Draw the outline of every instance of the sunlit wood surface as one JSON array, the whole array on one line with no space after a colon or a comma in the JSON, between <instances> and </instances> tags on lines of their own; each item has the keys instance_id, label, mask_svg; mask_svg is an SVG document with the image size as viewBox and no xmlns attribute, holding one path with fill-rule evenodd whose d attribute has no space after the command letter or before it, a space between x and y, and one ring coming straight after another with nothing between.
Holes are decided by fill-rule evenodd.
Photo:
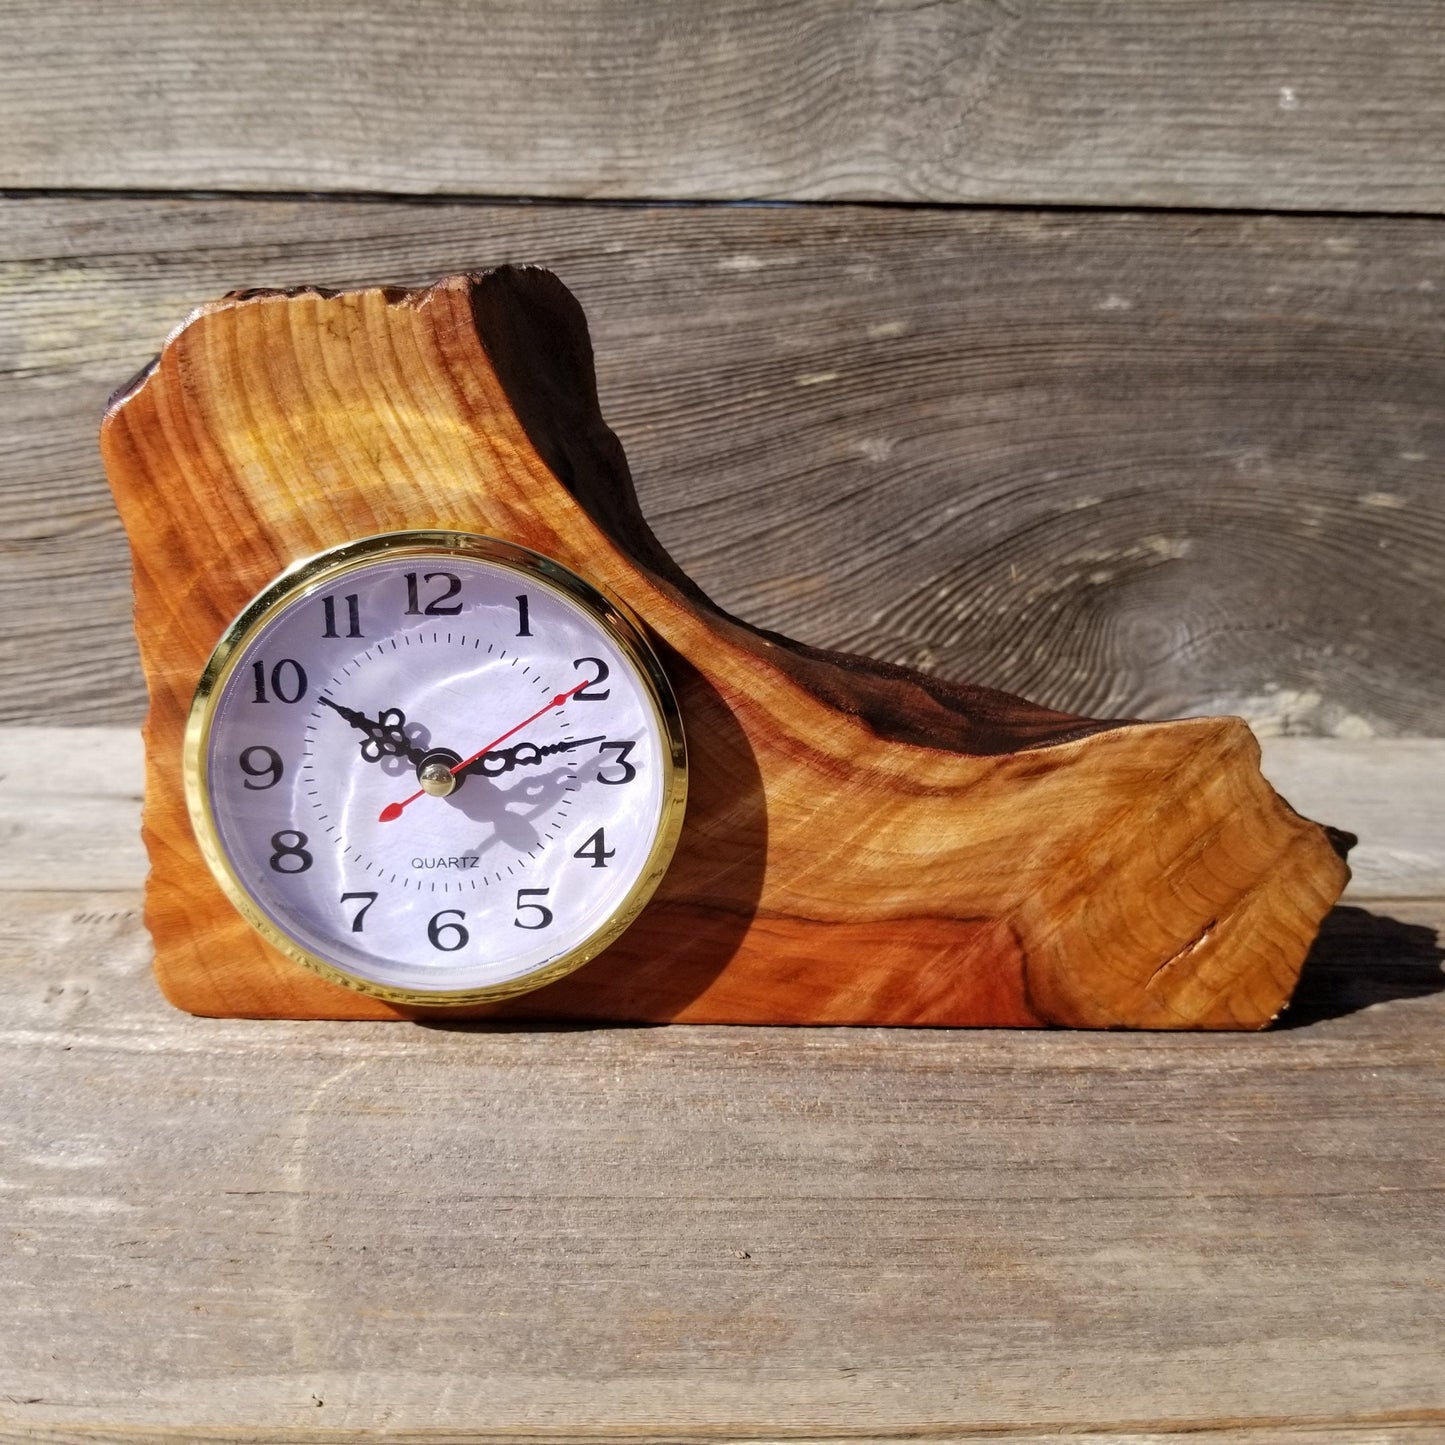
<instances>
[{"instance_id":1,"label":"sunlit wood surface","mask_svg":"<svg viewBox=\"0 0 1445 1445\"><path fill-rule=\"evenodd\" d=\"M1445 1425L1445 1110L1445 984L1436 932L1445 922L1445 834L1424 794L1445 792L1445 747L1286 740L1266 748L1267 771L1371 840L1355 889L1330 919L1283 1025L1257 1036L724 1028L582 1029L212 1021L176 1013L156 993L140 916L139 739L129 730L0 730L0 963L5 971L0 1284L0 1440L431 1441L1059 1440L1083 1430L1114 1442L1426 1441ZM73 758L78 794L52 802L35 760Z\"/></svg>"}]
</instances>

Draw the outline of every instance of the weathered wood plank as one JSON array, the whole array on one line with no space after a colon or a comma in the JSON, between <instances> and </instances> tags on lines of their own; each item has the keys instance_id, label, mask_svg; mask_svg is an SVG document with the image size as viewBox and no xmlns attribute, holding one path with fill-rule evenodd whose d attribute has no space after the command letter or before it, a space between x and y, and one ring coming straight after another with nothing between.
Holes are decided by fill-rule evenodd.
<instances>
[{"instance_id":1,"label":"weathered wood plank","mask_svg":"<svg viewBox=\"0 0 1445 1445\"><path fill-rule=\"evenodd\" d=\"M629 450L645 511L676 558L730 611L808 642L864 651L1094 715L1241 711L1267 730L1348 734L1445 733L1445 495L1435 483L1445 445L1445 232L1429 221L738 208L721 210L314 203L44 200L0 202L0 526L0 719L39 722L132 720L141 714L124 547L94 452L94 428L107 391L139 366L194 303L234 286L419 280L460 265L527 259L551 265L579 295L594 325L604 411Z\"/></svg>"},{"instance_id":2,"label":"weathered wood plank","mask_svg":"<svg viewBox=\"0 0 1445 1445\"><path fill-rule=\"evenodd\" d=\"M207 1445L339 1445L383 1438L391 1445L537 1445L541 1442L605 1439L627 1445L687 1445L696 1440L715 1445L781 1445L790 1441L806 1441L808 1445L898 1445L902 1441L925 1441L932 1445L985 1445L1003 1439L1014 1445L1078 1445L1076 1430L1038 1432L991 1426L979 1431L906 1429L903 1433L821 1433L808 1426L795 1431L716 1429L707 1425L658 1431L595 1434L585 1428L567 1427L552 1432L534 1427L520 1433L486 1428L387 1430L381 1438L365 1432L308 1427L281 1431L157 1426L140 1434L128 1427L26 1428L15 1434L0 1424L0 1445L134 1445L137 1440ZM1103 1433L1090 1429L1089 1445L1272 1445L1383 1445L1440 1439L1439 1422L1428 1418L1407 1419L1403 1412L1387 1412L1346 1422L1304 1424L1280 1418L1259 1420L1250 1425L1191 1425L1182 1431L1154 1428L1155 1422L1139 1422Z\"/></svg>"},{"instance_id":3,"label":"weathered wood plank","mask_svg":"<svg viewBox=\"0 0 1445 1445\"><path fill-rule=\"evenodd\" d=\"M133 728L34 728L0 727L0 890L96 891L134 889L143 884L148 864L140 836L140 816L144 782L144 761L140 730ZM45 782L46 770L64 767L65 787L56 789Z\"/></svg>"},{"instance_id":4,"label":"weathered wood plank","mask_svg":"<svg viewBox=\"0 0 1445 1445\"><path fill-rule=\"evenodd\" d=\"M1002 1439L1013 1445L1077 1445L1078 1433L987 1427L981 1433L909 1429L900 1434L819 1433L808 1426L796 1431L715 1429L706 1427L596 1436L583 1428L565 1427L556 1433L532 1427L521 1434L488 1429L386 1430L387 1445L521 1445L600 1438L632 1445L682 1445L705 1440L711 1445L779 1445L797 1439L811 1445L899 1445L899 1441L927 1441L931 1445L984 1445ZM1440 1439L1439 1422L1429 1418L1407 1419L1402 1412L1387 1412L1346 1422L1304 1424L1279 1418L1261 1420L1249 1425L1192 1425L1181 1431L1154 1428L1154 1421L1088 1434L1090 1445L1227 1445L1379 1445ZM316 1428L270 1431L157 1427L140 1434L127 1427L24 1429L17 1435L0 1426L0 1445L134 1445L137 1440L168 1442L183 1440L188 1445L333 1445L379 1438L362 1432Z\"/></svg>"},{"instance_id":5,"label":"weathered wood plank","mask_svg":"<svg viewBox=\"0 0 1445 1445\"><path fill-rule=\"evenodd\" d=\"M1391 985L1346 1002L1327 982L1307 1026L1237 1037L744 1029L528 1030L206 1022L169 1011L149 984L132 894L9 894L0 922L6 1001L0 1081L3 1427L10 1439L144 1439L168 1429L188 1439L325 1440L373 1430L392 1438L689 1440L1050 1438L1081 1431L1140 1444L1187 1431L1227 1440L1431 1437L1445 1416L1444 1210L1440 948L1400 933L1372 962L1413 970L1414 990ZM1395 905L1396 927L1433 938L1445 911L1423 903ZM1366 957L1337 948L1315 971L1358 974Z\"/></svg>"},{"instance_id":6,"label":"weathered wood plank","mask_svg":"<svg viewBox=\"0 0 1445 1445\"><path fill-rule=\"evenodd\" d=\"M539 1442L601 1438L629 1445L682 1445L705 1440L711 1445L779 1445L797 1439L811 1445L897 1445L901 1441L927 1441L931 1445L982 1445L1002 1439L1013 1445L1077 1445L1077 1430L1039 1432L991 1426L980 1432L907 1428L902 1434L820 1433L809 1426L796 1431L718 1429L705 1425L693 1428L597 1435L584 1428L568 1427L553 1432L533 1427L520 1434L487 1429L385 1430L387 1445L535 1445ZM1228 1445L1377 1445L1440 1439L1440 1423L1431 1417L1409 1418L1406 1412L1383 1412L1345 1422L1303 1424L1282 1418L1261 1419L1251 1424L1192 1424L1182 1431L1157 1427L1159 1422L1136 1422L1103 1432L1088 1430L1090 1445ZM0 1445L30 1445L38 1440L53 1445L135 1445L136 1440L185 1441L187 1445L337 1445L378 1438L363 1432L312 1427L277 1432L219 1428L157 1427L140 1434L128 1427L26 1428L14 1434L0 1423Z\"/></svg>"},{"instance_id":7,"label":"weathered wood plank","mask_svg":"<svg viewBox=\"0 0 1445 1445\"><path fill-rule=\"evenodd\" d=\"M0 183L14 186L323 190L591 197L893 199L929 201L1431 211L1445 207L1439 156L1445 137L1445 16L1428 0L1231 5L1227 0L1140 5L1123 0L1002 5L983 0L925 6L813 0L782 6L696 1L680 5L465 6L432 0L397 11L384 3L226 6L158 0L99 10L78 0L11 5L0 63Z\"/></svg>"},{"instance_id":8,"label":"weathered wood plank","mask_svg":"<svg viewBox=\"0 0 1445 1445\"><path fill-rule=\"evenodd\" d=\"M1445 822L1439 801L1445 798L1445 744L1430 740L1382 740L1358 741L1270 737L1263 740L1263 768L1270 782L1303 815L1337 818L1337 825L1356 833L1360 841L1349 856L1353 878L1346 895L1353 899L1445 897Z\"/></svg>"}]
</instances>

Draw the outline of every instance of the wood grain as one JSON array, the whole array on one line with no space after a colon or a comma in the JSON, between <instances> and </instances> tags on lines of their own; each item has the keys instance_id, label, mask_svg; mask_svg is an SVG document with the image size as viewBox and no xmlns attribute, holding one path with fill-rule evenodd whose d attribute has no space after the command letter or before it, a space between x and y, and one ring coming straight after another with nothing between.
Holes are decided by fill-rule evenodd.
<instances>
[{"instance_id":1,"label":"wood grain","mask_svg":"<svg viewBox=\"0 0 1445 1445\"><path fill-rule=\"evenodd\" d=\"M126 550L93 447L93 423L114 383L140 366L192 304L231 286L423 280L457 265L533 259L558 269L594 318L604 409L629 450L645 512L669 551L727 611L802 640L1003 687L1073 712L1159 718L1194 712L1238 712L1266 732L1445 735L1445 493L1435 484L1445 446L1445 240L1435 223L1399 220L734 208L725 210L133 200L0 202L0 530L0 718L32 722L138 720L144 700L133 651Z\"/></svg>"},{"instance_id":2,"label":"wood grain","mask_svg":"<svg viewBox=\"0 0 1445 1445\"><path fill-rule=\"evenodd\" d=\"M98 10L80 0L27 0L7 8L7 44L0 53L0 184L9 186L353 191L590 197L837 199L1436 212L1445 207L1439 157L1445 138L1445 18L1431 0L1312 0L1241 7L1219 0L913 4L817 1L778 6L696 0L674 5L482 6L415 0L401 14L381 1L216 6L201 0L150 0Z\"/></svg>"},{"instance_id":3,"label":"wood grain","mask_svg":"<svg viewBox=\"0 0 1445 1445\"><path fill-rule=\"evenodd\" d=\"M100 436L107 472L133 551L137 633L151 700L146 726L147 916L167 997L191 1011L230 1016L383 1017L405 1010L342 991L275 953L229 908L203 865L182 794L181 738L195 683L228 622L289 564L368 534L425 527L475 532L526 546L578 571L640 616L660 645L689 739L689 810L676 853L651 903L603 957L559 982L481 1012L644 1021L1201 1028L1260 1028L1283 1007L1317 927L1347 881L1344 839L1296 815L1261 778L1258 743L1238 718L1151 724L1082 719L991 690L795 644L721 614L667 556L640 515L623 452L598 411L588 326L575 299L549 271L505 267L411 291L241 293L203 307L172 335L155 366L112 400Z\"/></svg>"},{"instance_id":4,"label":"wood grain","mask_svg":"<svg viewBox=\"0 0 1445 1445\"><path fill-rule=\"evenodd\" d=\"M139 890L147 865L139 831L145 767L138 728L53 728L0 726L0 891ZM1348 903L1445 898L1445 820L1434 800L1445 794L1445 743L1434 740L1341 740L1275 737L1262 739L1262 769L1272 784L1307 816L1327 817L1361 839L1350 855L1351 879L1342 897ZM60 794L48 783L42 765L63 758L71 786Z\"/></svg>"},{"instance_id":5,"label":"wood grain","mask_svg":"<svg viewBox=\"0 0 1445 1445\"><path fill-rule=\"evenodd\" d=\"M153 988L134 892L7 895L1 910L0 1131L5 1189L0 1189L0 1439L62 1441L494 1441L1060 1441L1350 1442L1438 1439L1445 1410L1445 1254L1441 903L1348 911L1314 964L1312 1022L1256 1036L692 1028L556 1030L209 1021L175 1013Z\"/></svg>"}]
</instances>

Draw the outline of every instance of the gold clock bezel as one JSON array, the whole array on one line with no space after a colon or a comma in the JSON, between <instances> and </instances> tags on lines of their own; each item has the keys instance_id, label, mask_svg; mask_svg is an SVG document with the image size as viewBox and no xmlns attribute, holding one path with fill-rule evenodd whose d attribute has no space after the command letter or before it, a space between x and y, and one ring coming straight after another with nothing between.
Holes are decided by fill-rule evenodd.
<instances>
[{"instance_id":1,"label":"gold clock bezel","mask_svg":"<svg viewBox=\"0 0 1445 1445\"><path fill-rule=\"evenodd\" d=\"M292 564L256 595L227 628L209 657L196 688L186 723L183 747L184 789L193 832L206 863L226 897L271 947L324 979L386 1002L417 1008L454 1008L496 1002L536 990L580 968L608 947L633 922L654 893L671 860L682 827L687 791L687 761L683 728L676 697L640 623L625 606L550 557L498 538L447 530L410 530L367 535ZM578 945L521 978L469 989L428 991L383 984L357 975L300 945L265 913L234 866L222 842L212 806L207 761L209 738L219 700L249 641L280 614L345 575L380 560L461 556L502 566L562 595L601 626L639 674L663 741L661 807L657 832L644 868L627 894L602 924Z\"/></svg>"}]
</instances>

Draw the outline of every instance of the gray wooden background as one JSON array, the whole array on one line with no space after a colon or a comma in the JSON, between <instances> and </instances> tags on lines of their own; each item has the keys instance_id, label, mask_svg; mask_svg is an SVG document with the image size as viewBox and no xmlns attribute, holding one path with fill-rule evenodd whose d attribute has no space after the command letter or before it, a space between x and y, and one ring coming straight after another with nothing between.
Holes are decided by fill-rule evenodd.
<instances>
[{"instance_id":1,"label":"gray wooden background","mask_svg":"<svg viewBox=\"0 0 1445 1445\"><path fill-rule=\"evenodd\" d=\"M730 611L811 642L864 651L1083 711L1152 716L1239 711L1275 731L1352 737L1445 734L1445 227L1445 8L1429 3L747 4L159 3L115 7L38 0L6 7L0 65L0 333L0 720L56 724L137 718L143 697L127 628L127 556L96 457L94 427L108 390L137 370L193 304L233 287L409 281L514 259L554 266L592 319L605 411L627 448L649 516L684 566Z\"/></svg>"},{"instance_id":2,"label":"gray wooden background","mask_svg":"<svg viewBox=\"0 0 1445 1445\"><path fill-rule=\"evenodd\" d=\"M1445 1441L1445 1007L1437 936L1445 910L1445 478L1445 7L1432 0L708 0L466 4L459 0L13 0L0 6L0 724L0 1431L10 1441L904 1441ZM511 260L552 266L591 317L604 410L628 451L648 518L679 561L729 611L786 633L1107 715L1238 711L1267 736L1270 773L1302 808L1363 833L1355 891L1328 922L1287 1029L1251 1039L691 1029L545 1032L203 1022L172 1013L153 992L140 916L136 728L145 704L129 629L128 557L95 451L100 408L195 304L234 287L417 281Z\"/></svg>"}]
</instances>

